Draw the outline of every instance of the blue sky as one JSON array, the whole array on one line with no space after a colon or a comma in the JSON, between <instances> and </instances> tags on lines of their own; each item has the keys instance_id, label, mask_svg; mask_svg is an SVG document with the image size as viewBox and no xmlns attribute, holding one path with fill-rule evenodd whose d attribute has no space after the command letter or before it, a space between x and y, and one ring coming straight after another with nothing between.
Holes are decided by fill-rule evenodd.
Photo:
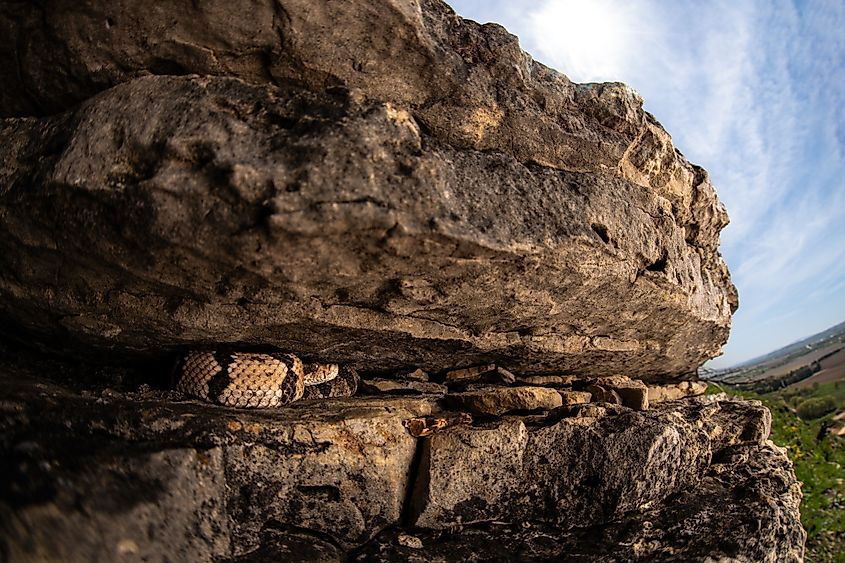
<instances>
[{"instance_id":1,"label":"blue sky","mask_svg":"<svg viewBox=\"0 0 845 563\"><path fill-rule=\"evenodd\" d=\"M845 30L845 2L838 0L791 1L787 0L453 0L448 3L462 16L484 23L492 20L505 26L536 59L579 82L622 81L635 88L645 99L645 108L656 116L688 159L707 168L732 222L722 233L722 250L740 294L740 305L724 355L710 364L723 368L767 352L845 320Z\"/></svg>"}]
</instances>

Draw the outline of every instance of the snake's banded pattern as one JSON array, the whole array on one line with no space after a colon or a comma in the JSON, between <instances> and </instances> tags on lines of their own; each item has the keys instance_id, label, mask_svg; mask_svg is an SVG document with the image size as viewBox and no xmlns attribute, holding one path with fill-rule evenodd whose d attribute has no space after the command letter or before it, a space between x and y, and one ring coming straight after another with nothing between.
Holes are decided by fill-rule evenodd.
<instances>
[{"instance_id":1,"label":"snake's banded pattern","mask_svg":"<svg viewBox=\"0 0 845 563\"><path fill-rule=\"evenodd\" d=\"M357 391L358 374L350 367L339 368L337 364L305 364L296 356L291 354L214 351L194 351L187 354L177 367L176 390L221 405L243 408L268 408L286 405L302 398L321 398L350 396Z\"/></svg>"}]
</instances>

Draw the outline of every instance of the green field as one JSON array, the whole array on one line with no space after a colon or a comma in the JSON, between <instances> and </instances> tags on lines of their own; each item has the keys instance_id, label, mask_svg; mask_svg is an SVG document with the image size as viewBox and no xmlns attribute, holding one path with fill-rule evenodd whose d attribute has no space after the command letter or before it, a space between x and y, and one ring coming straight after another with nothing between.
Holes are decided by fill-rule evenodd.
<instances>
[{"instance_id":1,"label":"green field","mask_svg":"<svg viewBox=\"0 0 845 563\"><path fill-rule=\"evenodd\" d=\"M801 507L802 522L808 533L806 561L813 563L824 562L845 563L845 437L832 436L830 432L821 432L822 427L833 424L833 416L845 408L845 379L833 382L801 388L789 388L766 394L737 391L711 385L709 392L725 391L730 394L760 400L772 410L773 420L771 439L779 446L786 447L795 467L796 475L803 484L803 499Z\"/></svg>"}]
</instances>

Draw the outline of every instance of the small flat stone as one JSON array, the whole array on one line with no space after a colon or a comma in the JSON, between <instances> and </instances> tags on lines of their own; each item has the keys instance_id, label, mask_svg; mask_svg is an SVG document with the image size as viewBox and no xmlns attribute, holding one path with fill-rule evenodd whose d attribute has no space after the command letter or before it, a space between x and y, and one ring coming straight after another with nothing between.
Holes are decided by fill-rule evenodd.
<instances>
[{"instance_id":1,"label":"small flat stone","mask_svg":"<svg viewBox=\"0 0 845 563\"><path fill-rule=\"evenodd\" d=\"M559 393L562 399L563 406L591 403L592 395L589 391L578 391L562 390Z\"/></svg>"},{"instance_id":2,"label":"small flat stone","mask_svg":"<svg viewBox=\"0 0 845 563\"><path fill-rule=\"evenodd\" d=\"M571 385L577 378L574 376L548 375L541 375L537 376L524 376L520 378L520 382L527 385L546 386Z\"/></svg>"},{"instance_id":3,"label":"small flat stone","mask_svg":"<svg viewBox=\"0 0 845 563\"><path fill-rule=\"evenodd\" d=\"M411 379L411 380L427 382L430 380L429 374L423 370L419 368L403 376L404 379Z\"/></svg>"},{"instance_id":4,"label":"small flat stone","mask_svg":"<svg viewBox=\"0 0 845 563\"><path fill-rule=\"evenodd\" d=\"M477 380L483 375L497 370L497 366L494 364L488 364L486 365L477 366L449 371L446 376L447 382L469 382Z\"/></svg>"},{"instance_id":5,"label":"small flat stone","mask_svg":"<svg viewBox=\"0 0 845 563\"><path fill-rule=\"evenodd\" d=\"M510 412L523 411L551 410L563 405L560 393L555 389L540 387L522 386L524 387L492 387L488 389L461 393L450 394L445 397L447 405L476 414L500 416Z\"/></svg>"},{"instance_id":6,"label":"small flat stone","mask_svg":"<svg viewBox=\"0 0 845 563\"><path fill-rule=\"evenodd\" d=\"M448 391L444 385L433 382L414 380L388 379L369 379L359 381L359 388L364 392L370 394L391 394L402 393L425 394L444 394Z\"/></svg>"},{"instance_id":7,"label":"small flat stone","mask_svg":"<svg viewBox=\"0 0 845 563\"><path fill-rule=\"evenodd\" d=\"M705 382L697 381L687 381L675 384L648 386L648 398L650 403L656 403L666 401L676 400L688 397L700 395L706 391L707 385Z\"/></svg>"}]
</instances>

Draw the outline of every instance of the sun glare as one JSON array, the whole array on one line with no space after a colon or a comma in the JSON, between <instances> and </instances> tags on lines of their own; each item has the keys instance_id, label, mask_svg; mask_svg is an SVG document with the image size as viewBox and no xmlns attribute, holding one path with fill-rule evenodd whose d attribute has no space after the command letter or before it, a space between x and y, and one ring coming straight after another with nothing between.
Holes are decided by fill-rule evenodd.
<instances>
[{"instance_id":1,"label":"sun glare","mask_svg":"<svg viewBox=\"0 0 845 563\"><path fill-rule=\"evenodd\" d=\"M620 80L628 52L633 46L630 40L630 21L624 13L630 10L631 4L620 0L550 0L528 17L534 29L540 56L578 82Z\"/></svg>"}]
</instances>

